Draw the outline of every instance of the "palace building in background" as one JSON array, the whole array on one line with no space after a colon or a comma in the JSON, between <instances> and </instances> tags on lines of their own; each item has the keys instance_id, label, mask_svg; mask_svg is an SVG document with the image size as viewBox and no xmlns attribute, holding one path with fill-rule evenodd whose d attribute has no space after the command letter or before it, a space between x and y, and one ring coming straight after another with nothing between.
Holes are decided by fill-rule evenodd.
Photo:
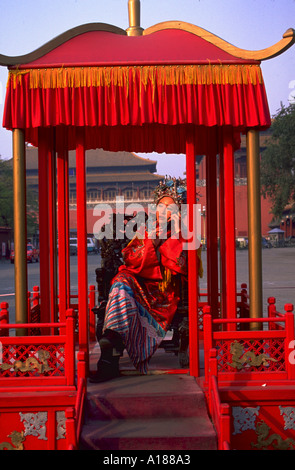
<instances>
[{"instance_id":1,"label":"palace building in background","mask_svg":"<svg viewBox=\"0 0 295 470\"><path fill-rule=\"evenodd\" d=\"M109 204L114 208L117 196L124 196L125 203L139 203L145 207L153 201L153 191L163 176L157 174L156 161L140 157L133 153L125 152L113 152L96 149L86 151L86 164L87 171L86 175L87 191L87 230L89 235L93 235L93 227L97 219L93 214L94 207L100 203ZM246 146L245 137L241 135L241 148L235 154L235 189L236 221L236 238L248 237L247 212L247 184L246 161ZM202 219L202 238L205 239L206 221L206 170L205 157L199 155L196 159L197 171L197 189ZM69 188L70 229L73 234L77 228L76 205L76 178L75 151L69 151ZM26 151L27 185L38 193L38 155L37 148L28 146ZM267 237L272 225L271 203L269 199L261 196L261 212L262 236ZM261 152L265 148L268 132L260 133Z\"/></svg>"},{"instance_id":2,"label":"palace building in background","mask_svg":"<svg viewBox=\"0 0 295 470\"><path fill-rule=\"evenodd\" d=\"M123 196L126 203L138 203L145 207L153 201L153 191L163 176L156 174L156 161L140 157L133 153L125 152L115 152L105 151L100 149L86 151L86 174L87 196L87 231L89 235L93 235L93 228L94 224L97 219L93 214L94 207L101 203L108 204L114 208L117 196ZM76 166L75 151L69 151L69 211L70 229L72 233L76 231L77 227L77 221L76 210L77 206L76 193ZM38 152L37 148L28 146L26 152L27 184L38 193Z\"/></svg>"}]
</instances>

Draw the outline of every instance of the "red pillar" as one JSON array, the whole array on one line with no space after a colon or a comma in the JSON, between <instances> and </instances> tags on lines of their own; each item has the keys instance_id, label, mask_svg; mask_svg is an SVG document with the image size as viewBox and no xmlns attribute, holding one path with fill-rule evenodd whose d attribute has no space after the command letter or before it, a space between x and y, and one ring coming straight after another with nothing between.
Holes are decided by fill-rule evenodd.
<instances>
[{"instance_id":1,"label":"red pillar","mask_svg":"<svg viewBox=\"0 0 295 470\"><path fill-rule=\"evenodd\" d=\"M50 274L49 251L49 215L48 200L49 196L48 183L48 154L50 150L50 135L49 130L40 128L38 136L38 174L39 196L39 242L40 280L40 292L41 314L41 322L50 323Z\"/></svg>"},{"instance_id":2,"label":"red pillar","mask_svg":"<svg viewBox=\"0 0 295 470\"><path fill-rule=\"evenodd\" d=\"M57 154L57 184L58 192L57 190L58 200L58 243L59 251L58 255L59 289L59 308L60 322L65 322L66 316L66 311L69 307L68 300L68 272L67 268L68 264L68 254L67 250L69 234L67 230L67 219L66 215L67 211L67 199L66 194L67 190L66 183L66 176L67 168L68 152L64 145L64 148L59 150Z\"/></svg>"},{"instance_id":3,"label":"red pillar","mask_svg":"<svg viewBox=\"0 0 295 470\"><path fill-rule=\"evenodd\" d=\"M211 313L214 319L218 317L218 252L217 229L217 170L216 153L210 152L206 157L206 222L207 220L206 227L207 233L206 237L207 241L207 274L208 296L208 302L211 307Z\"/></svg>"},{"instance_id":4,"label":"red pillar","mask_svg":"<svg viewBox=\"0 0 295 470\"><path fill-rule=\"evenodd\" d=\"M69 212L69 156L67 151L65 161L65 193L65 227L67 236L66 239L66 249L67 261L66 265L67 277L67 308L70 308L70 295L71 291L70 276L70 244L69 239L70 235Z\"/></svg>"},{"instance_id":5,"label":"red pillar","mask_svg":"<svg viewBox=\"0 0 295 470\"><path fill-rule=\"evenodd\" d=\"M48 156L48 193L49 223L49 252L50 274L50 322L54 323L57 319L57 249L56 204L56 159L54 142L55 138L53 132L51 133L52 143Z\"/></svg>"},{"instance_id":6,"label":"red pillar","mask_svg":"<svg viewBox=\"0 0 295 470\"><path fill-rule=\"evenodd\" d=\"M83 129L80 129L77 134L76 155L76 182L77 204L77 233L78 255L78 293L79 315L79 343L80 351L85 351L88 360L88 277L87 254L87 227L86 192L86 164L85 159L84 136Z\"/></svg>"},{"instance_id":7,"label":"red pillar","mask_svg":"<svg viewBox=\"0 0 295 470\"><path fill-rule=\"evenodd\" d=\"M226 245L225 238L225 226L224 219L225 221L224 210L224 160L223 149L221 149L219 157L219 204L220 208L219 213L219 224L220 230L219 234L220 240L220 292L221 296L220 300L222 317L225 318L226 306L226 270L225 249Z\"/></svg>"},{"instance_id":8,"label":"red pillar","mask_svg":"<svg viewBox=\"0 0 295 470\"><path fill-rule=\"evenodd\" d=\"M224 194L224 222L225 262L226 268L225 277L226 287L225 310L225 314L226 318L236 318L236 254L235 231L235 201L234 178L234 159L233 138L232 129L225 128L223 134L223 146Z\"/></svg>"},{"instance_id":9,"label":"red pillar","mask_svg":"<svg viewBox=\"0 0 295 470\"><path fill-rule=\"evenodd\" d=\"M197 377L199 374L199 343L198 320L198 297L199 293L198 282L198 268L197 249L188 249L188 293L189 315L189 346L190 368L190 375ZM196 227L192 226L195 219L194 214L196 202L196 168L195 147L193 129L190 129L188 133L186 145L186 164L187 186L187 193L189 232L190 234L194 229L194 237L196 237L197 233Z\"/></svg>"}]
</instances>

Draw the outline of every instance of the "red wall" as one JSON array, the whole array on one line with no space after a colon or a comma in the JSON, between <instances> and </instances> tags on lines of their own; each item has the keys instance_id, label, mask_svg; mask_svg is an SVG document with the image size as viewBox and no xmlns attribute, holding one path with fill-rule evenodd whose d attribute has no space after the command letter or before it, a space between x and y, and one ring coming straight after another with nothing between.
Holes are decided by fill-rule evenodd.
<instances>
[{"instance_id":1,"label":"red wall","mask_svg":"<svg viewBox=\"0 0 295 470\"><path fill-rule=\"evenodd\" d=\"M244 232L248 233L247 203L247 186L236 186L235 188L236 218L237 236L244 236ZM261 224L262 236L267 236L270 229L269 225L273 217L271 213L271 204L269 199L264 199L264 197L261 197Z\"/></svg>"},{"instance_id":2,"label":"red wall","mask_svg":"<svg viewBox=\"0 0 295 470\"><path fill-rule=\"evenodd\" d=\"M236 220L235 224L236 230L236 237L248 237L248 224L247 201L247 185L242 185L240 186L235 186L235 214ZM273 217L270 211L271 209L271 204L269 199L265 199L261 196L261 224L262 236L267 236L270 229L269 224ZM198 187L197 189L199 196L199 203L202 207L206 205L206 187ZM203 216L202 221L203 223Z\"/></svg>"}]
</instances>

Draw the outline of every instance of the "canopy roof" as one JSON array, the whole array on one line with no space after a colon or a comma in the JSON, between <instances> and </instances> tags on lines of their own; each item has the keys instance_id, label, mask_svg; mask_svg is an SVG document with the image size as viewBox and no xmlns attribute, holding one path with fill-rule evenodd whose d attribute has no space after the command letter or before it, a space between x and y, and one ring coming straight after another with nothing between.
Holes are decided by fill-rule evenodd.
<instances>
[{"instance_id":1,"label":"canopy roof","mask_svg":"<svg viewBox=\"0 0 295 470\"><path fill-rule=\"evenodd\" d=\"M257 55L236 48L200 28L181 23L166 23L145 30L143 36L133 37L127 36L125 31L112 26L101 24L84 25L69 31L30 54L15 58L0 56L0 63L8 65L10 71L4 112L3 125L8 129L20 128L25 129L27 142L38 146L38 128L53 127L57 129L57 136L66 135L69 149L75 148L77 129L84 129L85 148L102 148L113 151L119 150L145 152L185 153L187 126L193 126L198 153L206 153L208 143L216 142L217 152L220 128L231 126L238 140L239 134L249 128L264 129L270 126L270 117L260 64Z\"/></svg>"},{"instance_id":2,"label":"canopy roof","mask_svg":"<svg viewBox=\"0 0 295 470\"><path fill-rule=\"evenodd\" d=\"M21 65L20 68L84 66L148 65L181 64L214 64L259 63L259 61L238 58L214 45L202 38L186 31L174 29L160 30L145 36L131 37L112 32L99 30L86 32L67 41L34 61Z\"/></svg>"}]
</instances>

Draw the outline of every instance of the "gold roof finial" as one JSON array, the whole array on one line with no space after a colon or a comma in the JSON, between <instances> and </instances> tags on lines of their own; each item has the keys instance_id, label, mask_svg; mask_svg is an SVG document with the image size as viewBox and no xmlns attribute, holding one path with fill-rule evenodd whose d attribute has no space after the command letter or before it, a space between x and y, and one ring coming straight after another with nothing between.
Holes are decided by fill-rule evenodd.
<instances>
[{"instance_id":1,"label":"gold roof finial","mask_svg":"<svg viewBox=\"0 0 295 470\"><path fill-rule=\"evenodd\" d=\"M144 29L140 27L140 0L128 0L129 23L129 28L125 31L127 31L128 36L138 36L142 35Z\"/></svg>"}]
</instances>

